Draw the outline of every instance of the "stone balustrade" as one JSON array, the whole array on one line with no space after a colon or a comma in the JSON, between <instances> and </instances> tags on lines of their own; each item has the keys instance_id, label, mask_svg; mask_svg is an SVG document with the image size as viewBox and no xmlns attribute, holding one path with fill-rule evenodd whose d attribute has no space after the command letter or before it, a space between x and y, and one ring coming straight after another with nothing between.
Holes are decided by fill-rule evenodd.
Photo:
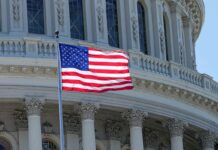
<instances>
[{"instance_id":1,"label":"stone balustrade","mask_svg":"<svg viewBox=\"0 0 218 150\"><path fill-rule=\"evenodd\" d=\"M0 56L6 56L11 57L9 56L15 57L13 56L30 57L49 58L55 58L56 56L56 52L57 42L53 40L52 41L48 41L33 39L0 39Z\"/></svg>"},{"instance_id":2,"label":"stone balustrade","mask_svg":"<svg viewBox=\"0 0 218 150\"><path fill-rule=\"evenodd\" d=\"M213 78L205 74L201 74L194 70L192 70L180 64L174 62L164 61L157 58L151 56L145 55L140 52L132 50L128 50L127 52L129 56L130 60L130 66L131 70L133 70L142 72L149 73L170 78L183 81L204 89L215 94L218 94L218 83L213 80ZM52 59L56 58L57 41L53 39L45 40L31 38L25 38L21 39L0 39L0 57L14 57L43 58L47 58ZM78 41L77 43L74 41L70 41L75 45L89 45L91 43L82 42ZM91 45L95 47L100 47L97 45L91 44ZM110 50L109 46L107 50Z\"/></svg>"},{"instance_id":3,"label":"stone balustrade","mask_svg":"<svg viewBox=\"0 0 218 150\"><path fill-rule=\"evenodd\" d=\"M56 56L56 43L52 42L44 42L40 41L39 43L38 41L38 56L40 57L51 58L55 58Z\"/></svg>"},{"instance_id":4,"label":"stone balustrade","mask_svg":"<svg viewBox=\"0 0 218 150\"><path fill-rule=\"evenodd\" d=\"M26 52L25 43L25 41L16 39L4 40L0 39L0 56L25 56Z\"/></svg>"}]
</instances>

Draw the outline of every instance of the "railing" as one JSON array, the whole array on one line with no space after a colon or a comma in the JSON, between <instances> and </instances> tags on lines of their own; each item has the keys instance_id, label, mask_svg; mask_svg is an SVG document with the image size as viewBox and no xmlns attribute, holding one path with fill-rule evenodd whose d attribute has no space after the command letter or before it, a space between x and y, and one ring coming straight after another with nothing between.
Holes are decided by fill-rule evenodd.
<instances>
[{"instance_id":1,"label":"railing","mask_svg":"<svg viewBox=\"0 0 218 150\"><path fill-rule=\"evenodd\" d=\"M190 69L183 66L183 65L172 62L163 61L159 59L149 56L147 56L139 52L134 52L130 50L129 53L130 61L130 65L131 69L141 70L146 72L153 73L157 75L166 76L170 78L172 78L176 80L180 80L195 85L213 93L218 94L218 83L214 81L211 77L205 74L201 74L196 71Z\"/></svg>"},{"instance_id":2,"label":"railing","mask_svg":"<svg viewBox=\"0 0 218 150\"><path fill-rule=\"evenodd\" d=\"M56 50L57 46L56 48L56 43L52 42L45 42L41 41L39 42L38 43L38 56L40 57L51 58L55 58L56 56Z\"/></svg>"},{"instance_id":3,"label":"railing","mask_svg":"<svg viewBox=\"0 0 218 150\"><path fill-rule=\"evenodd\" d=\"M21 40L0 40L0 56L24 56L26 52L25 45L25 41Z\"/></svg>"},{"instance_id":4,"label":"railing","mask_svg":"<svg viewBox=\"0 0 218 150\"><path fill-rule=\"evenodd\" d=\"M130 69L154 74L156 75L163 76L177 80L183 81L197 86L202 88L213 93L218 94L218 83L214 81L211 77L205 74L201 74L196 71L187 68L177 63L160 60L160 59L145 55L139 52L133 50L129 50L128 52L130 60ZM54 39L48 40L44 40L24 38L25 39L0 39L0 56L7 57L26 57L47 58L52 59L56 58L57 43ZM81 45L87 45L84 41ZM88 46L91 43L87 43ZM80 45L79 41L77 44Z\"/></svg>"}]
</instances>

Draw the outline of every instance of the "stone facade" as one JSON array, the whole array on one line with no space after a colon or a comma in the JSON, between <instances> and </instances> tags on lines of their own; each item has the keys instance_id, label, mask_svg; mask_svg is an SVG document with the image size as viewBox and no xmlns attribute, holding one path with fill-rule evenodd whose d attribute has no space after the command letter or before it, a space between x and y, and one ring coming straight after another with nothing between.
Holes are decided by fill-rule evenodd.
<instances>
[{"instance_id":1,"label":"stone facade","mask_svg":"<svg viewBox=\"0 0 218 150\"><path fill-rule=\"evenodd\" d=\"M213 150L216 143L218 131L218 84L208 75L198 73L196 69L195 50L194 46L200 32L204 19L204 5L203 0L117 0L117 11L120 49L124 50L129 55L130 61L129 65L135 89L130 91L112 92L98 94L70 92L63 92L64 129L66 150L145 150ZM82 0L83 6L85 40L71 39L70 34L70 21L69 0L44 0L44 20L45 34L32 34L28 32L27 0L0 0L0 7L0 137L0 145L9 150L45 150L44 146L49 143L55 150L60 148L59 139L57 81L57 51L58 45L53 32L59 30L60 42L83 46L89 46L107 50L119 49L109 45L106 8L107 0ZM146 40L148 56L140 51L140 28L137 3L142 4L145 12Z\"/></svg>"}]
</instances>

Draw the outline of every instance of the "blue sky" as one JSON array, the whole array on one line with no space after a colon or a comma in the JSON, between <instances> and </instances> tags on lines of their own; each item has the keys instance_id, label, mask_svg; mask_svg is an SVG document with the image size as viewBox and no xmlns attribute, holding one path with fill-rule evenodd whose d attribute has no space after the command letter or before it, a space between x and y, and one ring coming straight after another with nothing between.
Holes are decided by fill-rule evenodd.
<instances>
[{"instance_id":1,"label":"blue sky","mask_svg":"<svg viewBox=\"0 0 218 150\"><path fill-rule=\"evenodd\" d=\"M218 81L218 0L204 0L205 6L205 11L206 15L202 30L200 35L197 41L196 46L196 52L197 66L197 70L201 73L205 73L213 77L215 79L214 80Z\"/></svg>"}]
</instances>

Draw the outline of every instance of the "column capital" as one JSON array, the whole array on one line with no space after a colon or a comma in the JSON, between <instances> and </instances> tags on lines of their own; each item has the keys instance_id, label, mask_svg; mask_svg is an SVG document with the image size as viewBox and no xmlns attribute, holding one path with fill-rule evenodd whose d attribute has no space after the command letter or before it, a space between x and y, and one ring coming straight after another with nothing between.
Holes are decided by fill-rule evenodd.
<instances>
[{"instance_id":1,"label":"column capital","mask_svg":"<svg viewBox=\"0 0 218 150\"><path fill-rule=\"evenodd\" d=\"M186 126L187 124L181 120L175 119L169 119L167 123L167 126L170 132L170 135L173 136L183 136L184 128L185 124Z\"/></svg>"},{"instance_id":2,"label":"column capital","mask_svg":"<svg viewBox=\"0 0 218 150\"><path fill-rule=\"evenodd\" d=\"M25 110L15 110L14 113L15 124L18 129L27 129L28 127L27 115Z\"/></svg>"},{"instance_id":3,"label":"column capital","mask_svg":"<svg viewBox=\"0 0 218 150\"><path fill-rule=\"evenodd\" d=\"M96 104L90 103L82 103L80 107L80 113L83 120L86 119L90 119L94 120L95 113L97 112L98 106Z\"/></svg>"},{"instance_id":4,"label":"column capital","mask_svg":"<svg viewBox=\"0 0 218 150\"><path fill-rule=\"evenodd\" d=\"M144 111L137 109L133 109L126 112L123 112L122 115L123 118L128 120L130 124L130 126L135 126L142 127L142 123L146 115L147 117L148 113Z\"/></svg>"},{"instance_id":5,"label":"column capital","mask_svg":"<svg viewBox=\"0 0 218 150\"><path fill-rule=\"evenodd\" d=\"M105 129L106 135L109 137L107 138L118 140L116 139L120 139L120 135L121 129L122 127L121 122L114 120L107 120L105 124Z\"/></svg>"},{"instance_id":6,"label":"column capital","mask_svg":"<svg viewBox=\"0 0 218 150\"><path fill-rule=\"evenodd\" d=\"M176 13L178 10L178 6L177 2L171 0L169 3L171 13Z\"/></svg>"},{"instance_id":7,"label":"column capital","mask_svg":"<svg viewBox=\"0 0 218 150\"><path fill-rule=\"evenodd\" d=\"M81 120L78 114L72 113L64 113L63 117L64 119L64 126L66 131L70 133L78 134L80 130L81 126Z\"/></svg>"},{"instance_id":8,"label":"column capital","mask_svg":"<svg viewBox=\"0 0 218 150\"><path fill-rule=\"evenodd\" d=\"M27 96L25 99L25 110L26 110L28 115L40 115L41 112L43 108L44 99L41 98L43 97L33 96Z\"/></svg>"},{"instance_id":9,"label":"column capital","mask_svg":"<svg viewBox=\"0 0 218 150\"><path fill-rule=\"evenodd\" d=\"M216 138L215 133L208 131L204 131L200 133L200 140L201 138L203 148L214 148L215 140Z\"/></svg>"},{"instance_id":10,"label":"column capital","mask_svg":"<svg viewBox=\"0 0 218 150\"><path fill-rule=\"evenodd\" d=\"M149 148L156 148L158 146L159 142L159 132L155 130L147 128L145 128L144 131L144 142L145 146L147 146Z\"/></svg>"}]
</instances>

